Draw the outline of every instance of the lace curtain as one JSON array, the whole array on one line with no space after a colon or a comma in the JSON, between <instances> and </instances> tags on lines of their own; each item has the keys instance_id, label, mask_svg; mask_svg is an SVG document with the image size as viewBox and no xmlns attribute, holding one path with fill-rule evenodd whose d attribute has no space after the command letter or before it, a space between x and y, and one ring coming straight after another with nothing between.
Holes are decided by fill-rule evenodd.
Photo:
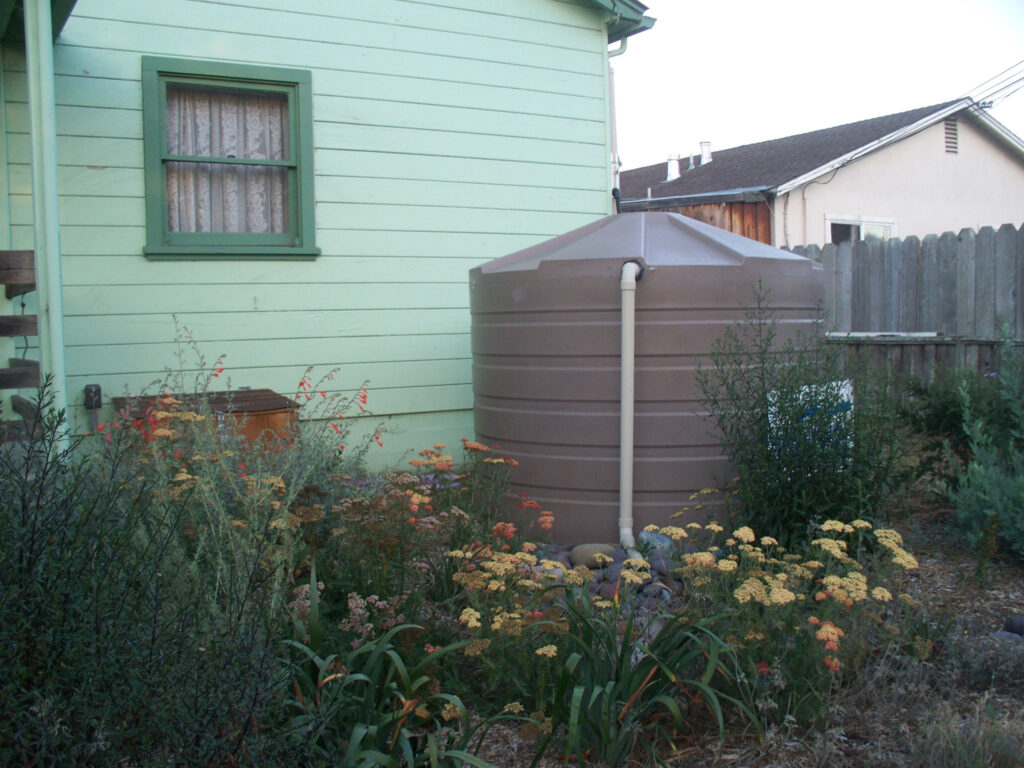
<instances>
[{"instance_id":1,"label":"lace curtain","mask_svg":"<svg viewBox=\"0 0 1024 768\"><path fill-rule=\"evenodd\" d=\"M169 155L271 160L288 160L288 99L287 94L168 83L166 116L167 150ZM207 232L284 233L288 231L288 169L280 166L241 165L217 163L170 161L166 163L168 231L186 233Z\"/></svg>"}]
</instances>

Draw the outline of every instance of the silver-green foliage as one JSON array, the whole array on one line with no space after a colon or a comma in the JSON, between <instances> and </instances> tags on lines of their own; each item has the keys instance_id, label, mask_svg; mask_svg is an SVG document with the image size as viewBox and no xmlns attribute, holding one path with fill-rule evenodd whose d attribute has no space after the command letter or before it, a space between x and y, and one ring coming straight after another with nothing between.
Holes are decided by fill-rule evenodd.
<instances>
[{"instance_id":1,"label":"silver-green foliage","mask_svg":"<svg viewBox=\"0 0 1024 768\"><path fill-rule=\"evenodd\" d=\"M1008 414L1007 423L994 426L974 416L968 386L962 385L959 391L963 405L964 419L963 429L969 440L971 457L958 479L958 485L950 495L956 507L956 525L973 545L981 549L983 555L991 554L988 550L995 546L1024 557L1024 352L1005 341L1001 348L1002 364L998 377L1001 412Z\"/></svg>"},{"instance_id":2,"label":"silver-green foliage","mask_svg":"<svg viewBox=\"0 0 1024 768\"><path fill-rule=\"evenodd\" d=\"M754 304L740 321L712 344L710 366L698 368L697 380L705 406L736 476L733 487L739 504L738 517L786 546L806 537L809 525L830 518L877 517L896 482L900 425L895 417L895 398L891 376L845 356L843 346L829 343L824 336L824 320L819 317L812 333L781 338L779 316L770 308L767 291L760 285L754 289Z\"/></svg>"}]
</instances>

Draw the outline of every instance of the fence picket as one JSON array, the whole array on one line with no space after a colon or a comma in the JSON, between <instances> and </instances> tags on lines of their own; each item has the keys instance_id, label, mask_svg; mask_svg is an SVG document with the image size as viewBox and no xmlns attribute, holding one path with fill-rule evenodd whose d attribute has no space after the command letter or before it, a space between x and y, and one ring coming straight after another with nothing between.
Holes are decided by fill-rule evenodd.
<instances>
[{"instance_id":1,"label":"fence picket","mask_svg":"<svg viewBox=\"0 0 1024 768\"><path fill-rule=\"evenodd\" d=\"M995 297L994 308L996 333L1001 335L1005 326L1013 330L1015 323L1015 307L1014 296L1016 285L1016 269L1015 258L1016 230L1011 224L1005 224L996 231L994 264L995 270Z\"/></svg>"},{"instance_id":2,"label":"fence picket","mask_svg":"<svg viewBox=\"0 0 1024 768\"><path fill-rule=\"evenodd\" d=\"M800 249L821 262L825 275L825 303L836 332L903 334L894 338L857 337L843 342L863 349L871 359L884 359L904 371L930 376L935 368L959 364L983 369L991 363L1002 326L1008 325L1016 343L1024 343L1024 226L1004 225L997 230L988 226L975 233L973 229L901 239L810 246ZM938 333L939 338L920 335Z\"/></svg>"},{"instance_id":3,"label":"fence picket","mask_svg":"<svg viewBox=\"0 0 1024 768\"><path fill-rule=\"evenodd\" d=\"M988 338L996 336L998 329L995 318L996 287L995 248L995 230L991 227L983 227L978 231L976 239L977 245L976 251L975 322L975 331L978 336Z\"/></svg>"}]
</instances>

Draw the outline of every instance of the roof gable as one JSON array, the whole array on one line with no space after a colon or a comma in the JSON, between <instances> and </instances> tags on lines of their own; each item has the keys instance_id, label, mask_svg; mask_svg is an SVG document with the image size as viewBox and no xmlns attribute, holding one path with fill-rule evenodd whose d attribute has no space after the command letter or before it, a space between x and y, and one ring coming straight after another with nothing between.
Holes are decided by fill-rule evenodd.
<instances>
[{"instance_id":1,"label":"roof gable","mask_svg":"<svg viewBox=\"0 0 1024 768\"><path fill-rule=\"evenodd\" d=\"M684 157L681 178L666 182L667 162L622 172L620 176L623 200L637 200L649 197L656 199L773 190L781 193L843 165L869 152L899 140L950 115L969 108L972 103L969 99L959 99L944 103L787 137L716 151L711 162L701 166L695 157L695 169L687 171ZM981 112L982 122L996 123Z\"/></svg>"}]
</instances>

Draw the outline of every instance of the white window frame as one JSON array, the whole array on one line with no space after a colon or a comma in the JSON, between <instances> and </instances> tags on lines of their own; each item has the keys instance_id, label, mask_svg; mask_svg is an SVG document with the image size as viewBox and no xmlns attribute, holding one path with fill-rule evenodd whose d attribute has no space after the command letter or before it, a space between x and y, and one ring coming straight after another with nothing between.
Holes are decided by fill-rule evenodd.
<instances>
[{"instance_id":1,"label":"white window frame","mask_svg":"<svg viewBox=\"0 0 1024 768\"><path fill-rule=\"evenodd\" d=\"M823 243L832 243L831 234L831 226L835 224L850 225L860 227L862 232L864 226L877 226L888 227L889 233L885 239L891 239L898 236L896 220L892 218L867 216L829 214L825 214L824 221Z\"/></svg>"}]
</instances>

